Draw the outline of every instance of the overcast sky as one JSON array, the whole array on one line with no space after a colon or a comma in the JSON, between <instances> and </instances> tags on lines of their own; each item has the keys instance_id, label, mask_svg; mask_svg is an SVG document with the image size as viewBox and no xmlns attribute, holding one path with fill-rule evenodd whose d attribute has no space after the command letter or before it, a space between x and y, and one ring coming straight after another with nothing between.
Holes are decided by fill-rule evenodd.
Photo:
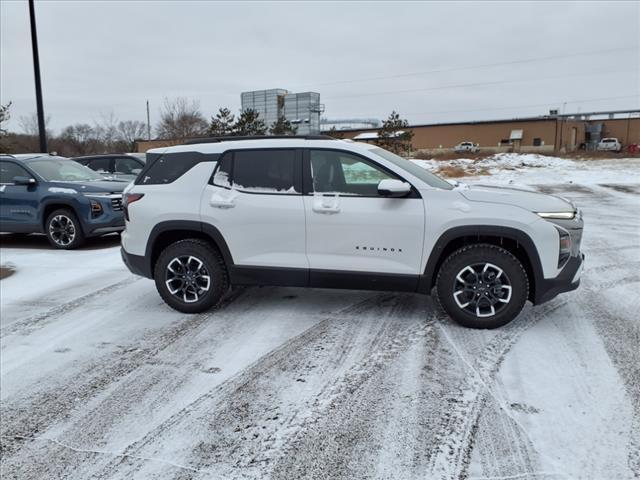
<instances>
[{"instance_id":1,"label":"overcast sky","mask_svg":"<svg viewBox=\"0 0 640 480\"><path fill-rule=\"evenodd\" d=\"M74 123L92 123L112 113L118 118L145 120L145 100L150 100L153 124L164 98L182 96L199 100L202 112L209 118L222 105L238 111L241 91L270 88L320 92L326 117L386 117L394 108L413 124L514 117L544 114L554 107L570 112L640 107L640 2L460 2L351 2L275 2L235 3L151 1L46 1L35 1L45 110L55 131ZM10 129L20 131L19 117L36 111L27 1L0 1L1 62L0 103L13 102Z\"/></svg>"}]
</instances>

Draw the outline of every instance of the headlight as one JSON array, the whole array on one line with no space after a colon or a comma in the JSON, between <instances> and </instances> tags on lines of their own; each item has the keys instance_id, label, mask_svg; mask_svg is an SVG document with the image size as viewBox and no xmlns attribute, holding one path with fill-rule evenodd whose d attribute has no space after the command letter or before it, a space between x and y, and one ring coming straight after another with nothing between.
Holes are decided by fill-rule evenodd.
<instances>
[{"instance_id":1,"label":"headlight","mask_svg":"<svg viewBox=\"0 0 640 480\"><path fill-rule=\"evenodd\" d=\"M103 211L102 205L97 201L95 200L90 200L92 216L99 216Z\"/></svg>"},{"instance_id":2,"label":"headlight","mask_svg":"<svg viewBox=\"0 0 640 480\"><path fill-rule=\"evenodd\" d=\"M561 268L568 260L571 254L571 245L572 243L570 234L565 230L555 226L559 234L559 247L558 268Z\"/></svg>"},{"instance_id":3,"label":"headlight","mask_svg":"<svg viewBox=\"0 0 640 480\"><path fill-rule=\"evenodd\" d=\"M569 220L574 218L577 213L574 211L567 211L565 212L536 212L538 216L547 219L565 219Z\"/></svg>"},{"instance_id":4,"label":"headlight","mask_svg":"<svg viewBox=\"0 0 640 480\"><path fill-rule=\"evenodd\" d=\"M88 192L84 193L83 191L83 195L89 198L105 198L113 196L113 194L107 192L103 193L99 192Z\"/></svg>"}]
</instances>

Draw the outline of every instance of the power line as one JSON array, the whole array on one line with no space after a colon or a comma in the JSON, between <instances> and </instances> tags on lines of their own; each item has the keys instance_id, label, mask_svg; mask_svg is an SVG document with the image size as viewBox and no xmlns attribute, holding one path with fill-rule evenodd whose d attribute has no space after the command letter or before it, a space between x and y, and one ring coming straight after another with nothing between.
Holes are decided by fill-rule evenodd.
<instances>
[{"instance_id":1,"label":"power line","mask_svg":"<svg viewBox=\"0 0 640 480\"><path fill-rule=\"evenodd\" d=\"M429 115L457 113L480 112L488 112L517 109L520 108L547 107L557 105L561 103L572 104L592 103L602 101L632 98L640 98L640 94L632 94L634 95L629 95L610 97L605 97L575 100L559 100L536 104L518 105L503 107L472 109L451 110L445 111L415 112L401 112L403 116ZM371 114L354 114L355 117L371 116Z\"/></svg>"},{"instance_id":2,"label":"power line","mask_svg":"<svg viewBox=\"0 0 640 480\"><path fill-rule=\"evenodd\" d=\"M598 72L585 72L570 74L533 78L507 80L503 80L484 82L478 82L463 84L458 84L444 85L424 88L387 91L337 96L329 97L325 97L324 100L329 100L355 98L393 94L413 93L418 92L473 87L514 83L523 83L535 81L564 78L578 77L588 75L616 74L621 73L635 72L635 70L620 70L616 71L610 70Z\"/></svg>"},{"instance_id":3,"label":"power line","mask_svg":"<svg viewBox=\"0 0 640 480\"><path fill-rule=\"evenodd\" d=\"M303 87L317 87L374 81L427 75L436 73L440 73L469 70L530 63L549 60L560 59L584 56L593 56L622 51L638 51L638 47L619 47L596 51L581 52L570 54L541 57L534 57L526 59L502 62L456 67L437 69L418 72L398 74L394 75L335 81L322 83L293 85L298 88Z\"/></svg>"},{"instance_id":4,"label":"power line","mask_svg":"<svg viewBox=\"0 0 640 480\"><path fill-rule=\"evenodd\" d=\"M557 105L561 103L573 104L584 103L591 103L601 101L622 99L631 98L640 98L640 94L629 95L612 97L607 97L576 100L563 100L552 102L548 102L537 104L519 105L515 106L488 108L490 109L470 109L428 112L424 112L402 113L406 116L413 115L430 115L456 113L477 112L486 112L524 108L543 107Z\"/></svg>"}]
</instances>

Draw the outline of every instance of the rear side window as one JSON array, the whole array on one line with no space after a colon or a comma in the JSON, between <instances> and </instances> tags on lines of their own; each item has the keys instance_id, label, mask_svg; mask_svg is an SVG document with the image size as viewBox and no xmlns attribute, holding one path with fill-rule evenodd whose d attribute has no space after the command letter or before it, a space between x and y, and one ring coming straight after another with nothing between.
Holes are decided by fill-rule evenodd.
<instances>
[{"instance_id":1,"label":"rear side window","mask_svg":"<svg viewBox=\"0 0 640 480\"><path fill-rule=\"evenodd\" d=\"M300 194L299 189L296 188L296 179L299 175L299 171L296 150L270 149L262 150L243 150L226 153L221 159L213 177L213 185L228 188L232 187L237 190L252 193L285 194Z\"/></svg>"},{"instance_id":2,"label":"rear side window","mask_svg":"<svg viewBox=\"0 0 640 480\"><path fill-rule=\"evenodd\" d=\"M93 170L102 173L110 173L110 164L111 158L100 158L96 159L90 161L87 165Z\"/></svg>"},{"instance_id":3,"label":"rear side window","mask_svg":"<svg viewBox=\"0 0 640 480\"><path fill-rule=\"evenodd\" d=\"M134 183L142 185L154 185L171 183L179 178L196 165L202 162L214 162L218 160L220 154L205 154L197 152L175 152L161 155L154 160L149 159L146 167Z\"/></svg>"},{"instance_id":4,"label":"rear side window","mask_svg":"<svg viewBox=\"0 0 640 480\"><path fill-rule=\"evenodd\" d=\"M142 167L142 163L136 159L125 157L116 158L114 162L114 172L116 173L132 175L137 175L141 171Z\"/></svg>"}]
</instances>

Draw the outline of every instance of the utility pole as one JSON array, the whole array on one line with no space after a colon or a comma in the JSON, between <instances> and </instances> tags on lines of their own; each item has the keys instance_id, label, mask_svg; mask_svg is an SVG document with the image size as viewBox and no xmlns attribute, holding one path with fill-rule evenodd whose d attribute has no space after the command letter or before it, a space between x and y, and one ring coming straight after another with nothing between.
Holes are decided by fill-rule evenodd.
<instances>
[{"instance_id":1,"label":"utility pole","mask_svg":"<svg viewBox=\"0 0 640 480\"><path fill-rule=\"evenodd\" d=\"M150 140L151 140L151 134L150 117L149 102L147 99L146 103L147 123L147 139Z\"/></svg>"},{"instance_id":2,"label":"utility pole","mask_svg":"<svg viewBox=\"0 0 640 480\"><path fill-rule=\"evenodd\" d=\"M36 95L37 111L39 135L40 153L46 153L48 152L43 105L41 82L39 60L37 36L35 15L34 4L34 0L28 0L30 17L31 35L33 58Z\"/></svg>"}]
</instances>

